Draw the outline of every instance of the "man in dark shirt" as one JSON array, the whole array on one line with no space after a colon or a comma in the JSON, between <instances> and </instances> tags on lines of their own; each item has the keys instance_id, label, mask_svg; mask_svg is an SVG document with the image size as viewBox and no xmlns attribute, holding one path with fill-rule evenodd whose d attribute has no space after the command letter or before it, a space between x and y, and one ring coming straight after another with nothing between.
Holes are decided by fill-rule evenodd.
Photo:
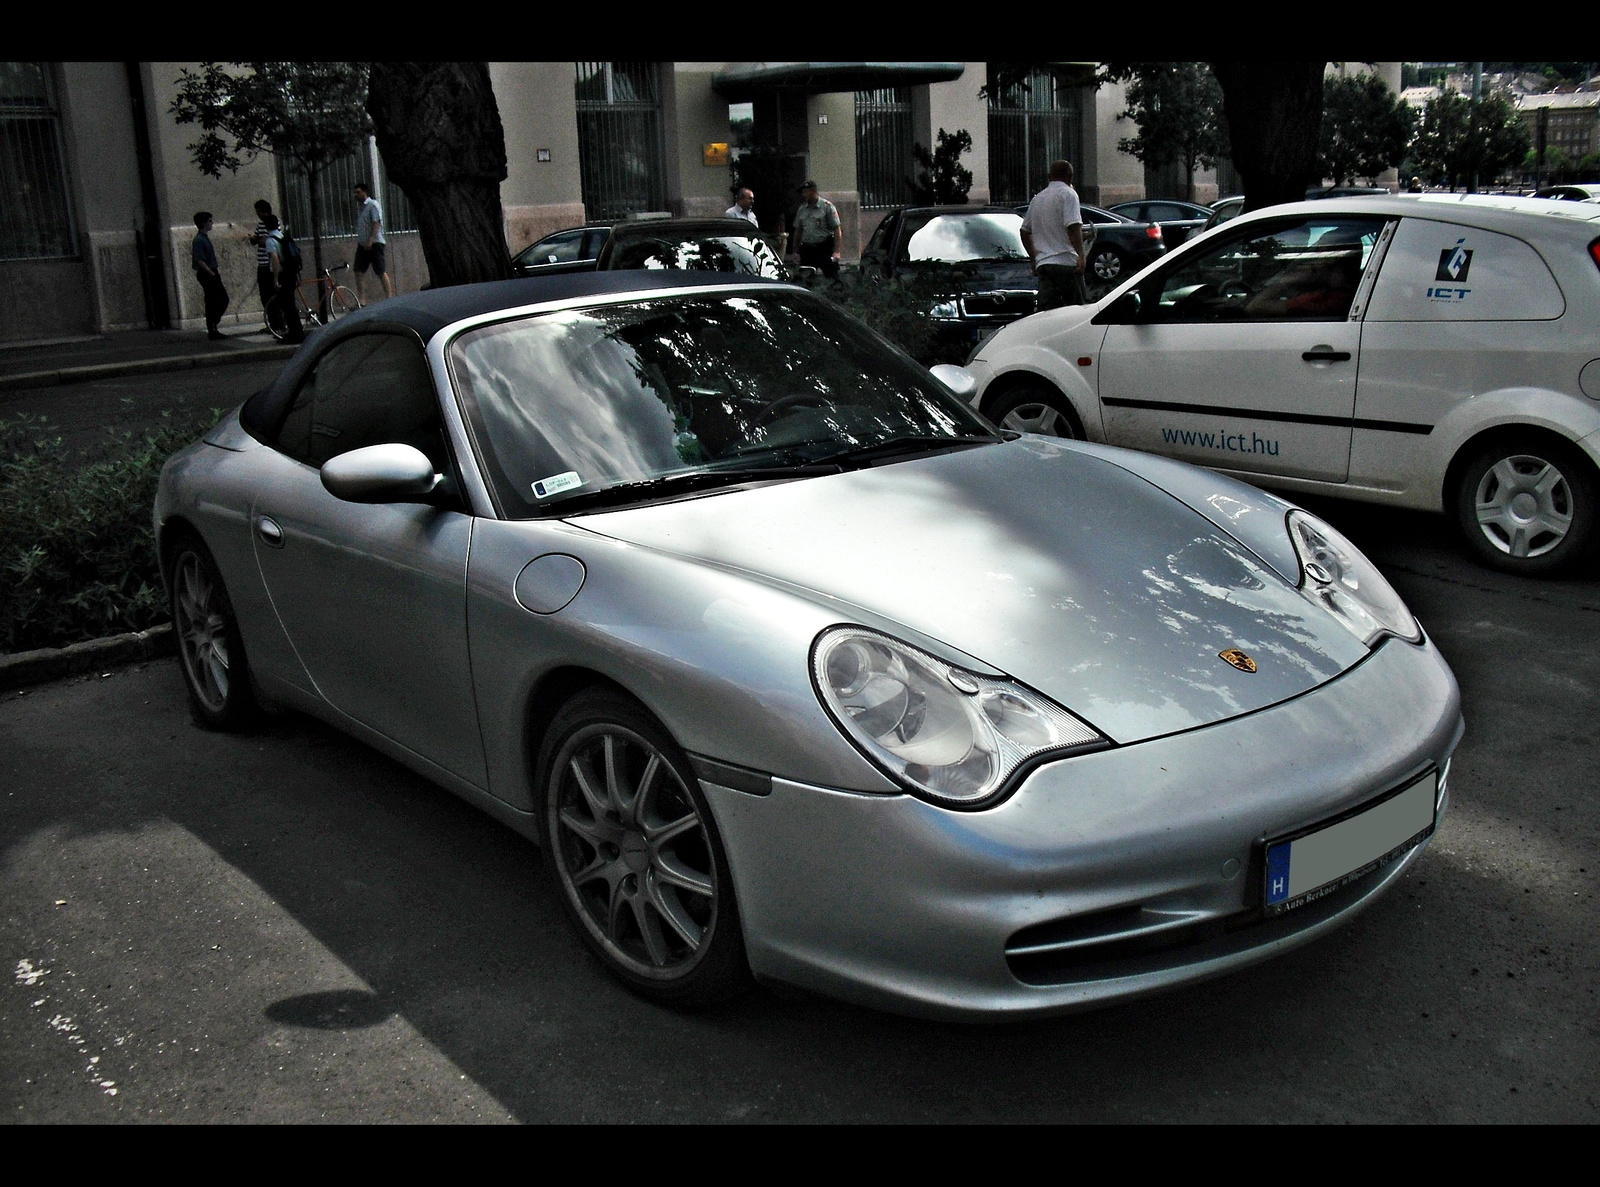
<instances>
[{"instance_id":1,"label":"man in dark shirt","mask_svg":"<svg viewBox=\"0 0 1600 1187\"><path fill-rule=\"evenodd\" d=\"M217 256L209 236L214 221L211 212L201 211L193 216L197 231L193 240L191 252L193 269L204 293L204 314L208 339L219 340L226 338L218 329L218 325L229 304L229 296L221 279Z\"/></svg>"}]
</instances>

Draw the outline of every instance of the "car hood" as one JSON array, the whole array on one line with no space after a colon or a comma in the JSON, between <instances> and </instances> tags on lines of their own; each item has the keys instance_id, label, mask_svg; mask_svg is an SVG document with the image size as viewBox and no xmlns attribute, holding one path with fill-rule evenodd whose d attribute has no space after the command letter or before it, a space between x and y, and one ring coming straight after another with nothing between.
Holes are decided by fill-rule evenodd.
<instances>
[{"instance_id":1,"label":"car hood","mask_svg":"<svg viewBox=\"0 0 1600 1187\"><path fill-rule=\"evenodd\" d=\"M838 610L840 621L865 621L853 609L948 645L1043 692L1122 744L1220 721L1294 697L1338 675L1369 653L1363 644L1230 536L1168 493L1110 461L1032 436L1014 441L838 474L581 517L576 522L603 535L811 592ZM1258 663L1254 674L1232 668L1218 653L1239 647Z\"/></svg>"}]
</instances>

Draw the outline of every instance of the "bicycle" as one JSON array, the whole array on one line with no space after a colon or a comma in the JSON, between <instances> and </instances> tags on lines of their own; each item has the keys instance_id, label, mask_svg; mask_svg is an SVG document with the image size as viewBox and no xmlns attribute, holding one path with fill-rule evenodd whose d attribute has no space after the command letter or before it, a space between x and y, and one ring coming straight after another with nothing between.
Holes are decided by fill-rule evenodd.
<instances>
[{"instance_id":1,"label":"bicycle","mask_svg":"<svg viewBox=\"0 0 1600 1187\"><path fill-rule=\"evenodd\" d=\"M349 271L349 263L342 263L323 271L321 276L299 281L296 286L295 299L296 312L304 327L325 326L360 307L354 292L349 288L337 283L332 274L341 271ZM288 326L277 306L273 305L266 310L266 326L273 336L281 342L288 338ZM311 301L307 299L307 288L312 290Z\"/></svg>"}]
</instances>

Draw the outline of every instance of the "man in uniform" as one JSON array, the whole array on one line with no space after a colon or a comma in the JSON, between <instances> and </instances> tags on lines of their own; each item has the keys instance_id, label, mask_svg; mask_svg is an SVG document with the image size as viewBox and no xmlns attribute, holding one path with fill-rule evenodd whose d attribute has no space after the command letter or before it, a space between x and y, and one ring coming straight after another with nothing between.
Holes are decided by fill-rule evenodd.
<instances>
[{"instance_id":1,"label":"man in uniform","mask_svg":"<svg viewBox=\"0 0 1600 1187\"><path fill-rule=\"evenodd\" d=\"M737 194L735 204L725 211L725 216L744 219L754 225L758 226L757 219L753 212L754 197L752 189L747 188L740 188Z\"/></svg>"},{"instance_id":2,"label":"man in uniform","mask_svg":"<svg viewBox=\"0 0 1600 1187\"><path fill-rule=\"evenodd\" d=\"M803 200L794 218L796 257L802 266L817 267L830 280L838 279L842 249L842 229L837 209L831 202L821 196L816 182L808 179L801 188Z\"/></svg>"},{"instance_id":3,"label":"man in uniform","mask_svg":"<svg viewBox=\"0 0 1600 1187\"><path fill-rule=\"evenodd\" d=\"M1034 196L1022 224L1021 239L1039 283L1036 310L1041 311L1067 305L1087 303L1084 282L1085 255L1081 211L1078 195L1072 186L1073 168L1067 160L1057 160L1048 167L1048 185Z\"/></svg>"}]
</instances>

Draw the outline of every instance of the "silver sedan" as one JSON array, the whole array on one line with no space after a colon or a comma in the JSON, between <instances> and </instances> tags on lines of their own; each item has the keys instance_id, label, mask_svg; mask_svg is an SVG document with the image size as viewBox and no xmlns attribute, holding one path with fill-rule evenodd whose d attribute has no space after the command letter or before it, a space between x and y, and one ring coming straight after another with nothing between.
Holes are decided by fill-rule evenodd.
<instances>
[{"instance_id":1,"label":"silver sedan","mask_svg":"<svg viewBox=\"0 0 1600 1187\"><path fill-rule=\"evenodd\" d=\"M959 369L930 374L823 299L787 285L691 274L604 273L437 290L380 303L311 338L277 380L165 466L154 512L186 682L200 723L222 729L286 707L320 716L467 799L542 846L553 889L598 957L638 992L684 1007L725 999L755 978L910 1013L971 1019L1059 1012L1176 986L1266 959L1345 923L1392 885L1423 849L1446 803L1449 760L1463 728L1455 679L1412 615L1370 563L1328 524L1255 488L1152 455L997 430L963 404Z\"/></svg>"}]
</instances>

